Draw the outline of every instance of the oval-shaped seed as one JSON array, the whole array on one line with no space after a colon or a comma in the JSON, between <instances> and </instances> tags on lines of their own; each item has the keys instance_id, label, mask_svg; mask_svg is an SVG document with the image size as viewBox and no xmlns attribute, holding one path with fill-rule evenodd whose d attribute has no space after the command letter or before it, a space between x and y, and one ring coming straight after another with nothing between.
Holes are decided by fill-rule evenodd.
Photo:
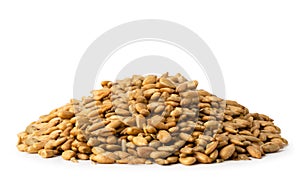
<instances>
[{"instance_id":1,"label":"oval-shaped seed","mask_svg":"<svg viewBox=\"0 0 300 182\"><path fill-rule=\"evenodd\" d=\"M265 153L269 153L276 152L280 150L280 146L276 143L274 142L268 142L264 144L261 146L261 147Z\"/></svg>"},{"instance_id":2,"label":"oval-shaped seed","mask_svg":"<svg viewBox=\"0 0 300 182\"><path fill-rule=\"evenodd\" d=\"M70 160L71 158L76 156L76 152L75 152L72 150L67 150L62 153L62 158L66 160Z\"/></svg>"},{"instance_id":3,"label":"oval-shaped seed","mask_svg":"<svg viewBox=\"0 0 300 182\"><path fill-rule=\"evenodd\" d=\"M122 124L123 123L119 120L113 120L108 124L107 123L106 128L114 128L115 129L121 126Z\"/></svg>"},{"instance_id":4,"label":"oval-shaped seed","mask_svg":"<svg viewBox=\"0 0 300 182\"><path fill-rule=\"evenodd\" d=\"M252 146L248 146L246 149L248 152L252 157L260 159L262 156L262 155L261 151L256 148L257 147Z\"/></svg>"},{"instance_id":5,"label":"oval-shaped seed","mask_svg":"<svg viewBox=\"0 0 300 182\"><path fill-rule=\"evenodd\" d=\"M117 137L115 136L108 136L106 140L107 143L109 144L113 144L117 143Z\"/></svg>"},{"instance_id":6,"label":"oval-shaped seed","mask_svg":"<svg viewBox=\"0 0 300 182\"><path fill-rule=\"evenodd\" d=\"M203 153L199 152L195 152L195 157L199 163L202 163L207 164L212 162L211 158L206 155Z\"/></svg>"},{"instance_id":7,"label":"oval-shaped seed","mask_svg":"<svg viewBox=\"0 0 300 182\"><path fill-rule=\"evenodd\" d=\"M186 146L180 149L180 151L181 153L189 155L189 154L193 154L193 148Z\"/></svg>"},{"instance_id":8,"label":"oval-shaped seed","mask_svg":"<svg viewBox=\"0 0 300 182\"><path fill-rule=\"evenodd\" d=\"M187 83L186 82L184 83L179 84L176 88L176 92L181 93L179 92L184 92L188 87Z\"/></svg>"},{"instance_id":9,"label":"oval-shaped seed","mask_svg":"<svg viewBox=\"0 0 300 182\"><path fill-rule=\"evenodd\" d=\"M218 156L219 153L218 150L214 150L209 156L212 162L216 160Z\"/></svg>"},{"instance_id":10,"label":"oval-shaped seed","mask_svg":"<svg viewBox=\"0 0 300 182\"><path fill-rule=\"evenodd\" d=\"M167 143L171 141L172 140L172 136L169 134L170 133L164 130L160 130L157 135L157 139L162 143Z\"/></svg>"},{"instance_id":11,"label":"oval-shaped seed","mask_svg":"<svg viewBox=\"0 0 300 182\"><path fill-rule=\"evenodd\" d=\"M160 165L168 165L169 164L168 160L159 158L154 160L155 162L156 163Z\"/></svg>"},{"instance_id":12,"label":"oval-shaped seed","mask_svg":"<svg viewBox=\"0 0 300 182\"><path fill-rule=\"evenodd\" d=\"M129 116L130 114L131 113L127 110L119 108L118 107L115 111L116 114L123 116Z\"/></svg>"},{"instance_id":13,"label":"oval-shaped seed","mask_svg":"<svg viewBox=\"0 0 300 182\"><path fill-rule=\"evenodd\" d=\"M237 152L240 153L245 153L246 151L247 150L239 146L235 146Z\"/></svg>"},{"instance_id":14,"label":"oval-shaped seed","mask_svg":"<svg viewBox=\"0 0 300 182\"><path fill-rule=\"evenodd\" d=\"M157 76L155 75L150 75L146 76L142 83L142 85L153 84L156 82Z\"/></svg>"},{"instance_id":15,"label":"oval-shaped seed","mask_svg":"<svg viewBox=\"0 0 300 182\"><path fill-rule=\"evenodd\" d=\"M91 153L91 148L88 146L82 145L84 146L79 146L78 149L79 152L82 153L88 154Z\"/></svg>"},{"instance_id":16,"label":"oval-shaped seed","mask_svg":"<svg viewBox=\"0 0 300 182\"><path fill-rule=\"evenodd\" d=\"M124 134L133 135L138 135L139 133L143 133L143 130L137 127L128 127L124 129L121 133L123 134L124 132Z\"/></svg>"},{"instance_id":17,"label":"oval-shaped seed","mask_svg":"<svg viewBox=\"0 0 300 182\"><path fill-rule=\"evenodd\" d=\"M219 154L221 158L225 160L231 157L235 151L235 145L233 144L231 144L221 149L220 154Z\"/></svg>"},{"instance_id":18,"label":"oval-shaped seed","mask_svg":"<svg viewBox=\"0 0 300 182\"><path fill-rule=\"evenodd\" d=\"M94 96L93 95L94 100L98 100L98 101L109 95L111 92L111 90L107 88L102 88L104 89L96 90L92 91L92 93ZM108 81L107 85L109 83Z\"/></svg>"},{"instance_id":19,"label":"oval-shaped seed","mask_svg":"<svg viewBox=\"0 0 300 182\"><path fill-rule=\"evenodd\" d=\"M162 146L157 148L157 150L161 151L174 152L176 149L177 148L173 145L169 146Z\"/></svg>"},{"instance_id":20,"label":"oval-shaped seed","mask_svg":"<svg viewBox=\"0 0 300 182\"><path fill-rule=\"evenodd\" d=\"M161 142L157 140L153 140L149 143L149 147L158 148L161 144Z\"/></svg>"},{"instance_id":21,"label":"oval-shaped seed","mask_svg":"<svg viewBox=\"0 0 300 182\"><path fill-rule=\"evenodd\" d=\"M277 146L278 144L280 148L282 148L286 145L281 138L274 138L270 140L272 141L270 142L273 142L277 144Z\"/></svg>"},{"instance_id":22,"label":"oval-shaped seed","mask_svg":"<svg viewBox=\"0 0 300 182\"><path fill-rule=\"evenodd\" d=\"M150 147L137 147L137 153L139 157L145 158L149 158L151 153L156 150L154 149L156 148Z\"/></svg>"},{"instance_id":23,"label":"oval-shaped seed","mask_svg":"<svg viewBox=\"0 0 300 182\"><path fill-rule=\"evenodd\" d=\"M46 149L42 149L38 151L38 153L41 157L46 158L54 157L56 153L56 151L54 150Z\"/></svg>"},{"instance_id":24,"label":"oval-shaped seed","mask_svg":"<svg viewBox=\"0 0 300 182\"><path fill-rule=\"evenodd\" d=\"M105 150L103 148L99 147L93 147L92 149L92 153L98 155L96 154L101 154L105 152Z\"/></svg>"},{"instance_id":25,"label":"oval-shaped seed","mask_svg":"<svg viewBox=\"0 0 300 182\"><path fill-rule=\"evenodd\" d=\"M98 154L96 155L91 155L90 159L91 157L91 161L92 160L98 163L103 164L112 164L116 161L114 159L109 157L102 154Z\"/></svg>"},{"instance_id":26,"label":"oval-shaped seed","mask_svg":"<svg viewBox=\"0 0 300 182\"><path fill-rule=\"evenodd\" d=\"M147 108L146 104L142 103L137 103L135 106L136 109L140 114L142 110L147 109Z\"/></svg>"},{"instance_id":27,"label":"oval-shaped seed","mask_svg":"<svg viewBox=\"0 0 300 182\"><path fill-rule=\"evenodd\" d=\"M238 154L236 160L250 160L250 158L245 154Z\"/></svg>"},{"instance_id":28,"label":"oval-shaped seed","mask_svg":"<svg viewBox=\"0 0 300 182\"><path fill-rule=\"evenodd\" d=\"M134 158L130 160L129 160L128 164L145 164L146 159L142 158Z\"/></svg>"},{"instance_id":29,"label":"oval-shaped seed","mask_svg":"<svg viewBox=\"0 0 300 182\"><path fill-rule=\"evenodd\" d=\"M173 164L177 162L178 161L178 157L176 156L171 156L166 159L167 160L169 164Z\"/></svg>"},{"instance_id":30,"label":"oval-shaped seed","mask_svg":"<svg viewBox=\"0 0 300 182\"><path fill-rule=\"evenodd\" d=\"M184 165L191 165L195 163L196 162L196 158L194 157L185 157L183 158L179 158L179 162Z\"/></svg>"},{"instance_id":31,"label":"oval-shaped seed","mask_svg":"<svg viewBox=\"0 0 300 182\"><path fill-rule=\"evenodd\" d=\"M247 140L253 142L260 142L262 141L258 138L253 136L244 135L240 135L242 136Z\"/></svg>"},{"instance_id":32,"label":"oval-shaped seed","mask_svg":"<svg viewBox=\"0 0 300 182\"><path fill-rule=\"evenodd\" d=\"M148 99L153 95L154 95L155 92L160 91L157 89L147 89L149 90L145 90L143 93L144 96Z\"/></svg>"},{"instance_id":33,"label":"oval-shaped seed","mask_svg":"<svg viewBox=\"0 0 300 182\"><path fill-rule=\"evenodd\" d=\"M18 150L22 152L26 152L28 147L26 144L20 144L18 145L17 146Z\"/></svg>"},{"instance_id":34,"label":"oval-shaped seed","mask_svg":"<svg viewBox=\"0 0 300 182\"><path fill-rule=\"evenodd\" d=\"M164 158L162 159L166 158L172 154L172 153L164 151L153 151L152 153L151 151L150 157L154 159L160 158Z\"/></svg>"},{"instance_id":35,"label":"oval-shaped seed","mask_svg":"<svg viewBox=\"0 0 300 182\"><path fill-rule=\"evenodd\" d=\"M126 152L122 151L115 151L114 154L116 155L121 159L123 159L129 156L130 155Z\"/></svg>"},{"instance_id":36,"label":"oval-shaped seed","mask_svg":"<svg viewBox=\"0 0 300 182\"><path fill-rule=\"evenodd\" d=\"M107 145L106 148L106 150L111 151L117 151L121 150L121 146L117 145Z\"/></svg>"},{"instance_id":37,"label":"oval-shaped seed","mask_svg":"<svg viewBox=\"0 0 300 182\"><path fill-rule=\"evenodd\" d=\"M67 111L61 111L57 113L57 116L63 119L69 119L73 117L74 115L74 113Z\"/></svg>"},{"instance_id":38,"label":"oval-shaped seed","mask_svg":"<svg viewBox=\"0 0 300 182\"><path fill-rule=\"evenodd\" d=\"M89 159L89 155L80 153L78 155L77 153L77 158L83 160L88 160Z\"/></svg>"},{"instance_id":39,"label":"oval-shaped seed","mask_svg":"<svg viewBox=\"0 0 300 182\"><path fill-rule=\"evenodd\" d=\"M169 79L165 78L160 78L159 82L162 87L175 88L175 86Z\"/></svg>"},{"instance_id":40,"label":"oval-shaped seed","mask_svg":"<svg viewBox=\"0 0 300 182\"><path fill-rule=\"evenodd\" d=\"M242 146L245 144L239 140L233 138L231 139L230 140L231 143L237 145Z\"/></svg>"},{"instance_id":41,"label":"oval-shaped seed","mask_svg":"<svg viewBox=\"0 0 300 182\"><path fill-rule=\"evenodd\" d=\"M133 149L129 148L128 147L127 152L132 156L138 156L137 151Z\"/></svg>"},{"instance_id":42,"label":"oval-shaped seed","mask_svg":"<svg viewBox=\"0 0 300 182\"><path fill-rule=\"evenodd\" d=\"M206 146L205 154L208 155L214 151L217 147L219 143L218 141L214 141L210 143Z\"/></svg>"},{"instance_id":43,"label":"oval-shaped seed","mask_svg":"<svg viewBox=\"0 0 300 182\"><path fill-rule=\"evenodd\" d=\"M144 146L148 145L148 142L145 138L141 137L137 136L139 137L134 137L132 142L136 145L139 146Z\"/></svg>"},{"instance_id":44,"label":"oval-shaped seed","mask_svg":"<svg viewBox=\"0 0 300 182\"><path fill-rule=\"evenodd\" d=\"M192 136L186 133L180 133L179 136L182 140L189 141L190 139L191 137L192 139Z\"/></svg>"}]
</instances>

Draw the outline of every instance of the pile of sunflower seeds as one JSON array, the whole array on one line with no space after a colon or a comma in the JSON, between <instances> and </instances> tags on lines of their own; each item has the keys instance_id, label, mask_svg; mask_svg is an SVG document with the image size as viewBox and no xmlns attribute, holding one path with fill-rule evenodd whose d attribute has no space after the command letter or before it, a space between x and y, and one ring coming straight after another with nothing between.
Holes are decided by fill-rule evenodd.
<instances>
[{"instance_id":1,"label":"pile of sunflower seeds","mask_svg":"<svg viewBox=\"0 0 300 182\"><path fill-rule=\"evenodd\" d=\"M198 82L188 80L180 74L171 77L166 73L159 77L155 75L149 75L145 76L137 75L116 82L106 81L101 82L103 89L91 91L91 96L83 97L81 101L73 99L66 105L53 110L49 114L41 116L37 121L33 122L22 132L18 134L19 141L17 147L21 152L36 153L43 157L47 158L61 155L63 159L75 162L79 159L84 160L91 160L97 163L106 164L118 163L123 164L150 164L154 163L165 165L179 163L186 165L220 162L227 160L248 160L252 157L260 158L267 153L277 152L289 143L280 136L280 128L274 125L273 120L264 114L250 113L247 108L234 101L221 99L204 90L197 90Z\"/></svg>"}]
</instances>

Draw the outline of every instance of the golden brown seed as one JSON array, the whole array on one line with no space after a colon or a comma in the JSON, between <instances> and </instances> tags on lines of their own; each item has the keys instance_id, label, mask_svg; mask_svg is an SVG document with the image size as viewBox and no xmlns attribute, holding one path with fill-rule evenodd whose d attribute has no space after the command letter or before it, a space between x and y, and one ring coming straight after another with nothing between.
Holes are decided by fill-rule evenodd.
<instances>
[{"instance_id":1,"label":"golden brown seed","mask_svg":"<svg viewBox=\"0 0 300 182\"><path fill-rule=\"evenodd\" d=\"M41 157L46 158L54 157L56 152L53 150L46 149L42 149L38 151L38 153Z\"/></svg>"},{"instance_id":2,"label":"golden brown seed","mask_svg":"<svg viewBox=\"0 0 300 182\"><path fill-rule=\"evenodd\" d=\"M167 165L170 163L168 161L164 159L158 158L159 159L155 159L155 163L159 164L160 165Z\"/></svg>"},{"instance_id":3,"label":"golden brown seed","mask_svg":"<svg viewBox=\"0 0 300 182\"><path fill-rule=\"evenodd\" d=\"M29 146L28 145L27 150L26 152L31 153L38 153L39 149L33 147L33 146Z\"/></svg>"},{"instance_id":4,"label":"golden brown seed","mask_svg":"<svg viewBox=\"0 0 300 182\"><path fill-rule=\"evenodd\" d=\"M26 152L27 151L27 147L29 147L25 144L20 144L18 145L17 146L18 150L22 152Z\"/></svg>"},{"instance_id":5,"label":"golden brown seed","mask_svg":"<svg viewBox=\"0 0 300 182\"><path fill-rule=\"evenodd\" d=\"M217 147L219 143L218 141L216 141L209 143L206 147L205 154L207 155L213 152Z\"/></svg>"},{"instance_id":6,"label":"golden brown seed","mask_svg":"<svg viewBox=\"0 0 300 182\"><path fill-rule=\"evenodd\" d=\"M216 160L218 156L219 153L218 150L214 150L210 155L211 156L209 156L212 162Z\"/></svg>"},{"instance_id":7,"label":"golden brown seed","mask_svg":"<svg viewBox=\"0 0 300 182\"><path fill-rule=\"evenodd\" d=\"M277 144L277 146L278 144L280 148L283 148L286 144L286 142L285 144L281 138L274 138L270 140L272 141L270 142L273 142Z\"/></svg>"},{"instance_id":8,"label":"golden brown seed","mask_svg":"<svg viewBox=\"0 0 300 182\"><path fill-rule=\"evenodd\" d=\"M167 143L171 141L172 139L171 135L169 134L170 133L164 130L160 130L157 135L157 139L162 143Z\"/></svg>"},{"instance_id":9,"label":"golden brown seed","mask_svg":"<svg viewBox=\"0 0 300 182\"><path fill-rule=\"evenodd\" d=\"M77 153L77 158L83 160L88 160L89 159L89 155L80 153L78 155Z\"/></svg>"},{"instance_id":10,"label":"golden brown seed","mask_svg":"<svg viewBox=\"0 0 300 182\"><path fill-rule=\"evenodd\" d=\"M95 154L101 154L105 152L105 150L103 148L99 147L93 147L92 149L92 153Z\"/></svg>"},{"instance_id":11,"label":"golden brown seed","mask_svg":"<svg viewBox=\"0 0 300 182\"><path fill-rule=\"evenodd\" d=\"M148 77L147 75L143 81L142 85L153 84L157 81L156 80L157 76L155 75L148 75Z\"/></svg>"},{"instance_id":12,"label":"golden brown seed","mask_svg":"<svg viewBox=\"0 0 300 182\"><path fill-rule=\"evenodd\" d=\"M259 151L256 147L252 146L248 146L246 149L248 152L252 157L260 159L262 155L261 151Z\"/></svg>"},{"instance_id":13,"label":"golden brown seed","mask_svg":"<svg viewBox=\"0 0 300 182\"><path fill-rule=\"evenodd\" d=\"M276 143L274 142L268 142L264 144L261 146L261 147L265 153L269 153L276 152L280 150L280 146Z\"/></svg>"},{"instance_id":14,"label":"golden brown seed","mask_svg":"<svg viewBox=\"0 0 300 182\"><path fill-rule=\"evenodd\" d=\"M231 157L235 151L235 145L233 144L231 144L221 149L220 154L219 154L221 158L225 160Z\"/></svg>"},{"instance_id":15,"label":"golden brown seed","mask_svg":"<svg viewBox=\"0 0 300 182\"><path fill-rule=\"evenodd\" d=\"M88 154L91 153L91 148L88 146L79 146L78 149L79 152L82 153Z\"/></svg>"},{"instance_id":16,"label":"golden brown seed","mask_svg":"<svg viewBox=\"0 0 300 182\"><path fill-rule=\"evenodd\" d=\"M130 135L138 135L138 134L143 132L143 130L137 127L128 127L124 129L121 133L127 134Z\"/></svg>"},{"instance_id":17,"label":"golden brown seed","mask_svg":"<svg viewBox=\"0 0 300 182\"><path fill-rule=\"evenodd\" d=\"M60 146L61 145L68 140L67 139L66 137L61 137L63 138L60 138L55 141L54 140L53 146L56 147Z\"/></svg>"},{"instance_id":18,"label":"golden brown seed","mask_svg":"<svg viewBox=\"0 0 300 182\"><path fill-rule=\"evenodd\" d=\"M147 109L147 108L146 104L142 103L137 103L135 106L136 110L140 113L142 110Z\"/></svg>"},{"instance_id":19,"label":"golden brown seed","mask_svg":"<svg viewBox=\"0 0 300 182\"><path fill-rule=\"evenodd\" d=\"M53 149L54 147L55 140L50 140L45 144L44 148L47 149Z\"/></svg>"},{"instance_id":20,"label":"golden brown seed","mask_svg":"<svg viewBox=\"0 0 300 182\"><path fill-rule=\"evenodd\" d=\"M236 150L236 152L241 153L245 153L247 151L245 149L239 146L235 146Z\"/></svg>"},{"instance_id":21,"label":"golden brown seed","mask_svg":"<svg viewBox=\"0 0 300 182\"><path fill-rule=\"evenodd\" d=\"M225 131L226 131L233 134L237 134L238 131L234 129L231 127L226 126L225 128L224 126Z\"/></svg>"},{"instance_id":22,"label":"golden brown seed","mask_svg":"<svg viewBox=\"0 0 300 182\"><path fill-rule=\"evenodd\" d=\"M45 145L47 142L45 141L41 142L35 143L31 146L34 146L32 147L38 150L43 149Z\"/></svg>"},{"instance_id":23,"label":"golden brown seed","mask_svg":"<svg viewBox=\"0 0 300 182\"><path fill-rule=\"evenodd\" d=\"M178 157L176 156L171 156L166 159L167 160L169 164L173 164L177 162L178 161Z\"/></svg>"},{"instance_id":24,"label":"golden brown seed","mask_svg":"<svg viewBox=\"0 0 300 182\"><path fill-rule=\"evenodd\" d=\"M92 147L95 146L99 145L101 143L98 139L94 138L89 138L88 143L87 141L87 145Z\"/></svg>"},{"instance_id":25,"label":"golden brown seed","mask_svg":"<svg viewBox=\"0 0 300 182\"><path fill-rule=\"evenodd\" d=\"M67 150L62 153L62 158L66 160L70 160L71 158L76 156L76 152L75 152L72 150Z\"/></svg>"},{"instance_id":26,"label":"golden brown seed","mask_svg":"<svg viewBox=\"0 0 300 182\"><path fill-rule=\"evenodd\" d=\"M237 158L235 159L238 160L250 160L250 158L245 154L238 154Z\"/></svg>"},{"instance_id":27,"label":"golden brown seed","mask_svg":"<svg viewBox=\"0 0 300 182\"><path fill-rule=\"evenodd\" d=\"M91 155L90 159L101 164L113 164L115 161L116 160L112 158L104 155L102 154L99 154L95 155Z\"/></svg>"},{"instance_id":28,"label":"golden brown seed","mask_svg":"<svg viewBox=\"0 0 300 182\"><path fill-rule=\"evenodd\" d=\"M176 88L175 87L175 86L169 79L165 78L160 78L159 82L162 87Z\"/></svg>"},{"instance_id":29,"label":"golden brown seed","mask_svg":"<svg viewBox=\"0 0 300 182\"><path fill-rule=\"evenodd\" d=\"M207 164L212 162L211 158L210 158L206 155L203 153L199 152L195 152L195 157L199 163L202 163Z\"/></svg>"},{"instance_id":30,"label":"golden brown seed","mask_svg":"<svg viewBox=\"0 0 300 182\"><path fill-rule=\"evenodd\" d=\"M56 113L52 113L52 114L41 116L40 119L41 122L45 122L49 121L54 118L58 116L57 115Z\"/></svg>"},{"instance_id":31,"label":"golden brown seed","mask_svg":"<svg viewBox=\"0 0 300 182\"><path fill-rule=\"evenodd\" d=\"M134 137L132 142L136 145L139 146L144 146L148 145L148 142L145 138L141 137L137 136L139 137Z\"/></svg>"},{"instance_id":32,"label":"golden brown seed","mask_svg":"<svg viewBox=\"0 0 300 182\"><path fill-rule=\"evenodd\" d=\"M242 146L245 144L239 140L235 139L230 139L230 141L231 143L237 145Z\"/></svg>"},{"instance_id":33,"label":"golden brown seed","mask_svg":"<svg viewBox=\"0 0 300 182\"><path fill-rule=\"evenodd\" d=\"M113 120L108 124L107 123L106 128L114 128L115 129L121 126L122 124L123 123L119 120Z\"/></svg>"},{"instance_id":34,"label":"golden brown seed","mask_svg":"<svg viewBox=\"0 0 300 182\"><path fill-rule=\"evenodd\" d=\"M194 157L186 157L184 158L179 158L179 162L184 165L191 165L195 163L196 162L196 158Z\"/></svg>"},{"instance_id":35,"label":"golden brown seed","mask_svg":"<svg viewBox=\"0 0 300 182\"><path fill-rule=\"evenodd\" d=\"M74 115L74 113L67 111L61 111L57 113L57 116L63 119L69 119L73 117Z\"/></svg>"},{"instance_id":36,"label":"golden brown seed","mask_svg":"<svg viewBox=\"0 0 300 182\"><path fill-rule=\"evenodd\" d=\"M67 140L64 144L61 145L61 149L65 151L66 150L67 150L71 149L71 145L74 140L75 139L71 139Z\"/></svg>"},{"instance_id":37,"label":"golden brown seed","mask_svg":"<svg viewBox=\"0 0 300 182\"><path fill-rule=\"evenodd\" d=\"M103 89L95 91L92 92L94 96L93 95L93 99L98 101L109 95L111 92L109 89L105 88L103 88ZM108 86L110 82L107 82L107 86Z\"/></svg>"}]
</instances>

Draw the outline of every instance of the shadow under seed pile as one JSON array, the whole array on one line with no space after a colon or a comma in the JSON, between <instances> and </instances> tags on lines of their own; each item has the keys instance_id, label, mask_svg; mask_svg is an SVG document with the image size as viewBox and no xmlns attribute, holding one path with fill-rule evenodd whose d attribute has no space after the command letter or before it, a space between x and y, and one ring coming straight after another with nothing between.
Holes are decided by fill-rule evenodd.
<instances>
[{"instance_id":1,"label":"shadow under seed pile","mask_svg":"<svg viewBox=\"0 0 300 182\"><path fill-rule=\"evenodd\" d=\"M166 73L159 77L152 75L145 76L136 75L116 82L104 81L101 84L103 88L99 90L93 90L91 96L85 97L80 100L71 99L70 103L53 110L49 114L40 116L39 120L31 123L24 132L18 134L19 141L17 147L21 152L37 153L44 158L48 158L61 155L63 159L77 162L77 159L88 160L103 164L117 163L122 164L150 164L154 163L165 165L179 163L186 165L201 163L208 163L221 162L225 160L248 160L252 157L260 158L267 153L277 152L289 143L280 136L280 128L274 125L273 120L264 114L250 113L247 108L234 101L221 99L204 90L197 90L198 82L185 79L181 74L170 76Z\"/></svg>"}]
</instances>

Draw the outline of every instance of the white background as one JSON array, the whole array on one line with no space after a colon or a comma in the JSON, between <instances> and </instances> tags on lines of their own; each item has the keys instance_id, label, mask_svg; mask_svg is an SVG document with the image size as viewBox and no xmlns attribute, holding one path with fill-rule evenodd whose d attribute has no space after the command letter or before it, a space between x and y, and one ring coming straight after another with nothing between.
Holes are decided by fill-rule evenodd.
<instances>
[{"instance_id":1,"label":"white background","mask_svg":"<svg viewBox=\"0 0 300 182\"><path fill-rule=\"evenodd\" d=\"M300 73L298 63L300 59L300 10L299 1L264 1L260 0L244 1L177 1L173 0L127 1L57 1L0 1L0 61L1 97L1 160L0 164L1 170L0 181L8 180L43 181L101 181L106 180L121 181L188 180L199 181L203 180L218 181L281 181L293 178L298 180L299 148L299 81ZM17 139L16 134L24 129L30 122L36 120L41 115L47 113L54 108L64 104L72 97L73 81L76 69L81 57L89 45L104 32L120 24L146 18L152 18L169 20L184 25L198 34L210 47L217 59L222 69L226 86L227 98L233 99L248 107L250 111L264 113L275 119L275 124L282 128L282 134L291 143L284 151L267 156L260 160L243 161L209 165L199 165L188 167L177 165L167 167L154 165L145 166L111 165L94 165L89 162L72 163L58 158L46 160L38 156L18 152L15 146Z\"/></svg>"}]
</instances>

